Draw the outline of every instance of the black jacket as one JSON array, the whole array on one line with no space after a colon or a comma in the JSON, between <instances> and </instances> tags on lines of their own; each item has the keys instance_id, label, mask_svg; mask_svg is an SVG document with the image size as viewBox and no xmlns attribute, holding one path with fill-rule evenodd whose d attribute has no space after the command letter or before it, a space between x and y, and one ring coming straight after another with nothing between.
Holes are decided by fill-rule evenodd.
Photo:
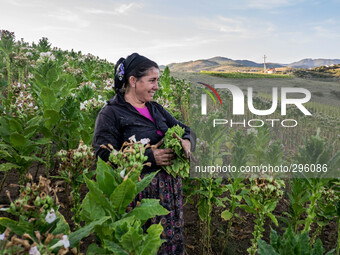
<instances>
[{"instance_id":1,"label":"black jacket","mask_svg":"<svg viewBox=\"0 0 340 255\"><path fill-rule=\"evenodd\" d=\"M192 148L194 148L196 138L194 133L185 125L176 119L158 103L152 101L146 103L147 108L154 119L155 123L150 120L139 113L130 103L126 102L124 98L121 94L117 94L115 97L108 101L108 104L102 109L98 115L96 122L93 143L96 155L105 161L108 161L110 152L106 149L99 147L103 145L111 144L116 150L120 149L124 141L129 141L129 137L135 135L137 141L143 138L149 138L151 145L155 144L161 140L162 136L157 134L157 130L161 130L164 135L168 129L178 124L184 128L185 128L185 133L182 138L190 140ZM147 162L151 162L151 168L147 167L142 172L150 172L159 169L156 166L154 157L151 149L149 147L144 154L148 157Z\"/></svg>"}]
</instances>

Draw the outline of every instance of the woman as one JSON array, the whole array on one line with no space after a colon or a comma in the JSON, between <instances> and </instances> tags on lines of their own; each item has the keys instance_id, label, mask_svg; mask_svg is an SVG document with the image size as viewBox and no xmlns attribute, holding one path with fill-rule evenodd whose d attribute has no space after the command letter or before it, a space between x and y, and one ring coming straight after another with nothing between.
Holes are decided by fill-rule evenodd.
<instances>
[{"instance_id":1,"label":"woman","mask_svg":"<svg viewBox=\"0 0 340 255\"><path fill-rule=\"evenodd\" d=\"M157 145L153 148L146 149L145 154L148 158L147 162L151 162L151 167L144 166L141 176L143 178L145 174L158 170L163 166L170 165L175 157L173 150L169 149L158 149L162 142L162 138L168 129L178 124L185 129L185 133L180 140L187 157L189 157L191 145L190 141L194 142L195 138L193 133L191 133L189 128L177 120L160 105L152 101L154 94L158 89L159 69L158 65L147 58L136 53L134 53L125 59L120 58L115 67L115 87L116 95L101 111L97 117L94 138L94 145L97 155L105 161L107 161L109 156L109 151L100 147L103 143L104 145L111 144L116 150L120 149L124 141L128 141L131 136L135 135L137 141L143 138L150 138L150 145ZM153 198L160 199L160 204L171 212L168 215L155 217L145 224L145 230L151 224L162 222L161 223L164 229L161 237L166 240L160 248L158 254L184 254L183 224L182 181L180 177L174 178L162 169L155 177L147 188L137 196L132 206L143 198Z\"/></svg>"}]
</instances>

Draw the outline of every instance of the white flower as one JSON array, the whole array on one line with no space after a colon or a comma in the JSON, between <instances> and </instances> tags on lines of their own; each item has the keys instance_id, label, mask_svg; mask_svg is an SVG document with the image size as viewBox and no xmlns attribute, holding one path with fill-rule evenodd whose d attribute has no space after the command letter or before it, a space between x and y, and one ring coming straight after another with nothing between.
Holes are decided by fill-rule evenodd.
<instances>
[{"instance_id":1,"label":"white flower","mask_svg":"<svg viewBox=\"0 0 340 255\"><path fill-rule=\"evenodd\" d=\"M37 247L38 246L35 246L31 247L29 251L29 255L40 255L40 253Z\"/></svg>"},{"instance_id":2,"label":"white flower","mask_svg":"<svg viewBox=\"0 0 340 255\"><path fill-rule=\"evenodd\" d=\"M149 143L150 141L150 139L148 138L144 138L140 140L143 145L145 145Z\"/></svg>"},{"instance_id":3,"label":"white flower","mask_svg":"<svg viewBox=\"0 0 340 255\"><path fill-rule=\"evenodd\" d=\"M125 169L123 169L120 173L120 175L123 179L125 175Z\"/></svg>"},{"instance_id":4,"label":"white flower","mask_svg":"<svg viewBox=\"0 0 340 255\"><path fill-rule=\"evenodd\" d=\"M38 108L38 106L36 106L35 105L34 110L37 110Z\"/></svg>"},{"instance_id":5,"label":"white flower","mask_svg":"<svg viewBox=\"0 0 340 255\"><path fill-rule=\"evenodd\" d=\"M52 250L58 247L63 246L65 247L63 248L67 248L70 247L70 243L67 235L63 235L62 240L59 241L51 247L50 246L51 250Z\"/></svg>"},{"instance_id":6,"label":"white flower","mask_svg":"<svg viewBox=\"0 0 340 255\"><path fill-rule=\"evenodd\" d=\"M33 107L33 103L32 102L28 104L28 107Z\"/></svg>"},{"instance_id":7,"label":"white flower","mask_svg":"<svg viewBox=\"0 0 340 255\"><path fill-rule=\"evenodd\" d=\"M247 128L247 133L248 135L252 133L256 134L254 135L256 136L258 132L256 129L252 128L248 129Z\"/></svg>"},{"instance_id":8,"label":"white flower","mask_svg":"<svg viewBox=\"0 0 340 255\"><path fill-rule=\"evenodd\" d=\"M84 103L80 103L80 110L85 110L86 109L85 105L85 101Z\"/></svg>"},{"instance_id":9,"label":"white flower","mask_svg":"<svg viewBox=\"0 0 340 255\"><path fill-rule=\"evenodd\" d=\"M0 235L0 240L4 240L5 236L5 233L1 234Z\"/></svg>"},{"instance_id":10,"label":"white flower","mask_svg":"<svg viewBox=\"0 0 340 255\"><path fill-rule=\"evenodd\" d=\"M129 137L129 140L134 141L132 142L136 143L136 138L134 134L133 136Z\"/></svg>"},{"instance_id":11,"label":"white flower","mask_svg":"<svg viewBox=\"0 0 340 255\"><path fill-rule=\"evenodd\" d=\"M64 247L65 248L66 248L70 247L70 243L67 235L63 235L63 239L62 240Z\"/></svg>"},{"instance_id":12,"label":"white flower","mask_svg":"<svg viewBox=\"0 0 340 255\"><path fill-rule=\"evenodd\" d=\"M56 219L56 215L54 209L53 209L49 212L48 212L45 218L45 221L49 223L51 223L55 221Z\"/></svg>"},{"instance_id":13,"label":"white flower","mask_svg":"<svg viewBox=\"0 0 340 255\"><path fill-rule=\"evenodd\" d=\"M19 95L20 97L24 97L24 95L22 91L21 91Z\"/></svg>"}]
</instances>

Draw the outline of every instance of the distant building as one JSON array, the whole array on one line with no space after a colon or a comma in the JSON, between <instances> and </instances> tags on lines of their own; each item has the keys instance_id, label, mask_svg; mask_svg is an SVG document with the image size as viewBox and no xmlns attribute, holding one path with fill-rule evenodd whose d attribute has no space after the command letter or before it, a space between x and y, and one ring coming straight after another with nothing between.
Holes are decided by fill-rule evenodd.
<instances>
[{"instance_id":1,"label":"distant building","mask_svg":"<svg viewBox=\"0 0 340 255\"><path fill-rule=\"evenodd\" d=\"M271 68L267 70L267 73L270 74L276 73L276 69L275 68Z\"/></svg>"}]
</instances>

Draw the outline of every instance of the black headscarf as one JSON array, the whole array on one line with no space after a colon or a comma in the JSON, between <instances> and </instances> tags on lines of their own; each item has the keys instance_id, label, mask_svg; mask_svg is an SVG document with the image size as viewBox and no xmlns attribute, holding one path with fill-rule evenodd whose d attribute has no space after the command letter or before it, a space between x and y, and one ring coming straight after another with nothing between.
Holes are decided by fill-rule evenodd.
<instances>
[{"instance_id":1,"label":"black headscarf","mask_svg":"<svg viewBox=\"0 0 340 255\"><path fill-rule=\"evenodd\" d=\"M123 85L128 82L128 78L131 71L135 69L138 65L146 61L151 61L151 60L145 57L138 54L138 53L134 53L130 55L126 58L127 59L121 58L119 59L115 66L115 76L114 80L115 84L114 88L117 94L122 92Z\"/></svg>"}]
</instances>

